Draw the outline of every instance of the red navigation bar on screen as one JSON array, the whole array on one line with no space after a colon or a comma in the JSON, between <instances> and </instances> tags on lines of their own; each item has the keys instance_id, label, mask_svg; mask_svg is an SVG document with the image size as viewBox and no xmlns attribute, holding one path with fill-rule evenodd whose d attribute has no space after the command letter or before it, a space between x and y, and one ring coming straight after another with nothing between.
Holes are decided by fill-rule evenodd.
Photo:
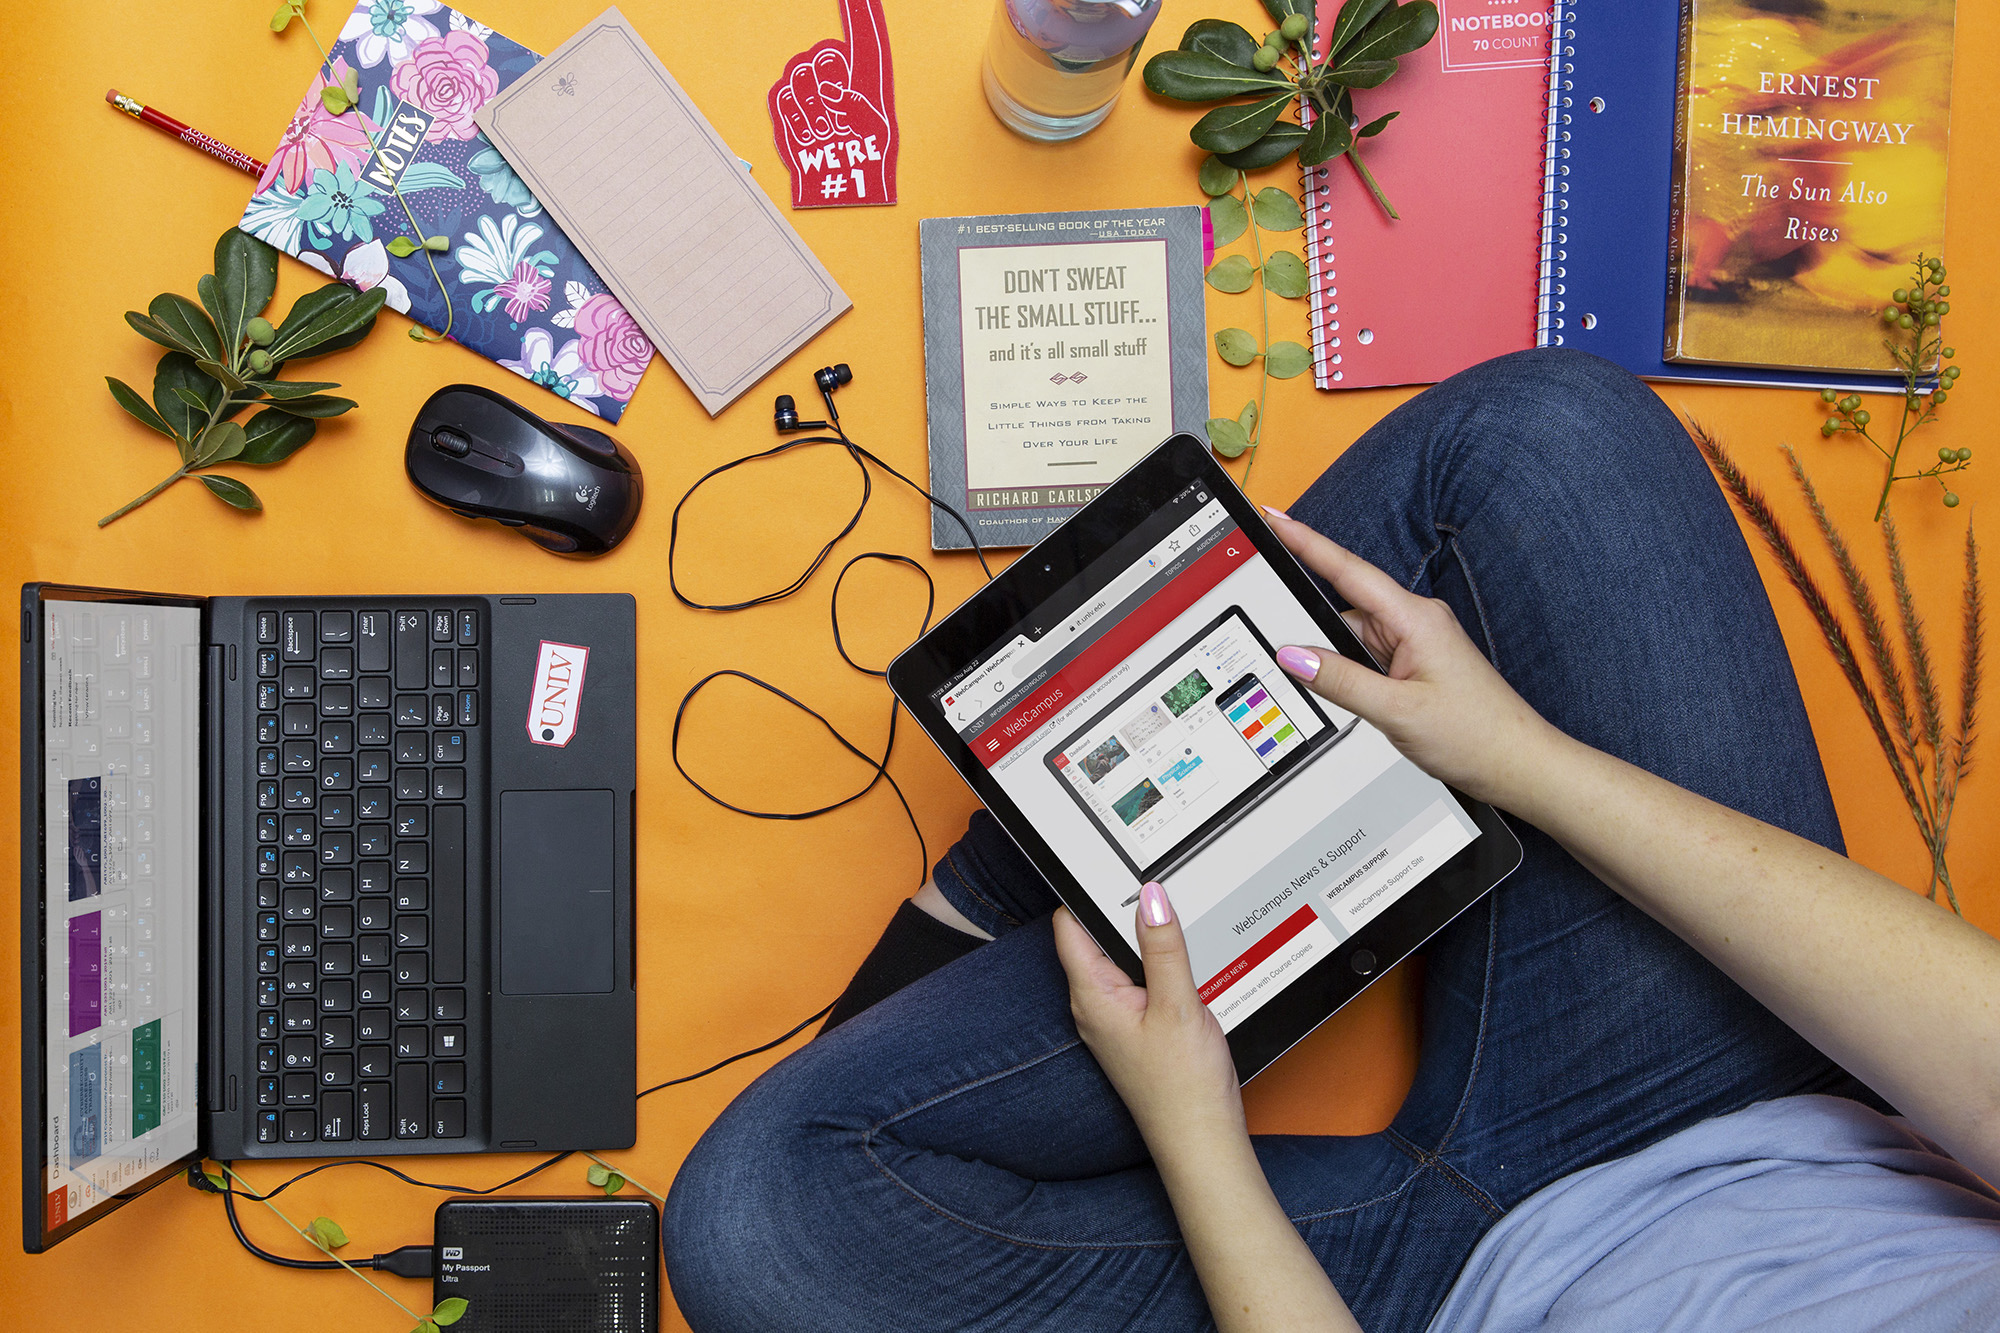
<instances>
[{"instance_id":1,"label":"red navigation bar on screen","mask_svg":"<svg viewBox=\"0 0 2000 1333\"><path fill-rule=\"evenodd\" d=\"M1257 553L1235 528L1215 545L1016 704L1008 712L969 743L982 764L991 767L1069 703L1092 686Z\"/></svg>"}]
</instances>

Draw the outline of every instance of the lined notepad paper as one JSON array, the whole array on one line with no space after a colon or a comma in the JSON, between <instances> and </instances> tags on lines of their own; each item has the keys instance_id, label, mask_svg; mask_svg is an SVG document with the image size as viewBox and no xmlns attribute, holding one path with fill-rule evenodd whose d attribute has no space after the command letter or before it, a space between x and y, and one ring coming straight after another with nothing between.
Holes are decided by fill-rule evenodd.
<instances>
[{"instance_id":1,"label":"lined notepad paper","mask_svg":"<svg viewBox=\"0 0 2000 1333\"><path fill-rule=\"evenodd\" d=\"M557 221L711 415L716 414L847 309L851 302L616 8L592 21L532 71L485 105L477 118L486 135Z\"/></svg>"}]
</instances>

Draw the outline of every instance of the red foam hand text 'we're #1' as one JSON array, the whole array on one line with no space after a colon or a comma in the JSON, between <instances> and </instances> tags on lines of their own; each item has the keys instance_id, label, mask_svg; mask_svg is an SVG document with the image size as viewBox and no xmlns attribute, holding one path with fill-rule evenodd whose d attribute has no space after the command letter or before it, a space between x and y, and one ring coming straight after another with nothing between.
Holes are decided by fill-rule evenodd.
<instances>
[{"instance_id":1,"label":"red foam hand text 'we're #1'","mask_svg":"<svg viewBox=\"0 0 2000 1333\"><path fill-rule=\"evenodd\" d=\"M793 58L768 96L775 138L791 177L794 208L893 204L896 200L896 159L898 143L891 58L880 0L839 0L845 41L825 40Z\"/></svg>"}]
</instances>

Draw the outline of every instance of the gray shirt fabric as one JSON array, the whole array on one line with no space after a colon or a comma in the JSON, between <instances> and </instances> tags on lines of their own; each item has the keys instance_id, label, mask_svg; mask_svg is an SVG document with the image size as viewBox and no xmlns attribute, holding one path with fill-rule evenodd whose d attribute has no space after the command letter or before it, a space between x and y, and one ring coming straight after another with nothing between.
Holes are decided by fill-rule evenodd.
<instances>
[{"instance_id":1,"label":"gray shirt fabric","mask_svg":"<svg viewBox=\"0 0 2000 1333\"><path fill-rule=\"evenodd\" d=\"M1698 1124L1631 1156L1579 1171L1544 1188L1503 1217L1479 1242L1428 1333L1671 1333L1846 1333L1893 1329L1900 1333L1987 1333L2000 1328L2000 1196L1907 1124L1843 1098L1804 1096L1769 1101Z\"/></svg>"}]
</instances>

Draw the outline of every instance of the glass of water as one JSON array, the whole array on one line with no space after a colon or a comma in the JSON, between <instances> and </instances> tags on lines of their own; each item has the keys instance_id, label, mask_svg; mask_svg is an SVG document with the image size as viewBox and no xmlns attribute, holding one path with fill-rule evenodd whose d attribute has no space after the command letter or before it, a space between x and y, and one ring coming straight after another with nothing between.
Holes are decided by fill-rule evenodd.
<instances>
[{"instance_id":1,"label":"glass of water","mask_svg":"<svg viewBox=\"0 0 2000 1333\"><path fill-rule=\"evenodd\" d=\"M1160 0L997 0L994 22L983 64L983 86L990 105L1003 124L1027 138L1058 142L1079 137L1108 118L1159 8Z\"/></svg>"}]
</instances>

